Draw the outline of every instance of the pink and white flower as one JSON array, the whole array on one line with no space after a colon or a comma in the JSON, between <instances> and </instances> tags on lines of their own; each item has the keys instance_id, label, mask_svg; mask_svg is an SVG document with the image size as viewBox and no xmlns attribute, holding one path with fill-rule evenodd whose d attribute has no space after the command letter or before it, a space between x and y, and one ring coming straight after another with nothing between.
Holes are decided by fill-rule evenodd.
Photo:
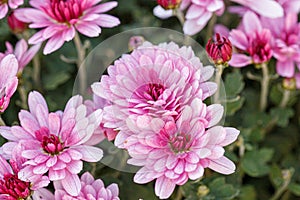
<instances>
[{"instance_id":1,"label":"pink and white flower","mask_svg":"<svg viewBox=\"0 0 300 200\"><path fill-rule=\"evenodd\" d=\"M119 190L118 185L114 183L110 185L106 188L102 180L100 179L95 180L93 176L88 172L85 172L81 177L81 190L78 196L72 196L68 194L60 183L55 183L55 200L69 199L76 200L99 199L100 200L119 200Z\"/></svg>"},{"instance_id":2,"label":"pink and white flower","mask_svg":"<svg viewBox=\"0 0 300 200\"><path fill-rule=\"evenodd\" d=\"M40 93L36 92L30 92L28 100L29 111L21 110L19 114L20 126L4 127L0 127L0 134L9 141L2 146L2 150L5 154L10 155L18 145L23 148L21 155L23 158L27 159L19 173L19 179L28 181L34 180L37 176L46 175L50 181L60 181L65 190L71 195L75 196L79 194L81 187L80 180L77 174L83 169L83 161L92 162L97 162L103 157L103 151L96 147L91 146L88 143L93 134L94 130L99 126L102 118L102 110L97 110L90 114L87 114L87 107L83 104L82 97L78 96L71 97L66 106L64 112L60 111L54 112L49 112L46 102Z\"/></svg>"},{"instance_id":3,"label":"pink and white flower","mask_svg":"<svg viewBox=\"0 0 300 200\"><path fill-rule=\"evenodd\" d=\"M279 75L285 77L293 77L295 73L295 67L296 65L300 71L300 25L298 22L298 18L297 14L293 13L289 13L284 17L275 19L271 19L263 18L262 20L264 27L268 28L271 32L274 38L274 41L272 47L274 51L274 56L277 60L276 66L276 70Z\"/></svg>"},{"instance_id":4,"label":"pink and white flower","mask_svg":"<svg viewBox=\"0 0 300 200\"><path fill-rule=\"evenodd\" d=\"M263 28L259 19L255 13L248 11L243 18L242 25L242 29L235 29L230 32L229 39L234 47L238 50L235 54L234 52L231 59L229 62L230 65L234 67L243 67L253 63L256 64L261 64L270 60L273 54L271 46L272 36L270 30Z\"/></svg>"},{"instance_id":5,"label":"pink and white flower","mask_svg":"<svg viewBox=\"0 0 300 200\"><path fill-rule=\"evenodd\" d=\"M122 142L132 158L127 162L130 164L143 167L135 174L134 181L137 183L144 184L156 179L155 188L155 192L158 197L162 199L168 198L172 193L176 185L182 185L186 183L188 179L195 180L203 176L205 168L209 168L223 174L232 174L235 170L235 164L224 156L225 151L223 147L231 143L237 139L239 131L233 128L225 128L221 126L215 126L219 121L223 114L223 107L218 104L207 106L197 97L190 105L186 105L179 118L175 121L171 119L169 120L155 119L149 120L147 132L145 128L141 129L138 124L133 121L130 130L135 133Z\"/></svg>"},{"instance_id":6,"label":"pink and white flower","mask_svg":"<svg viewBox=\"0 0 300 200\"><path fill-rule=\"evenodd\" d=\"M108 75L102 76L101 81L92 85L92 89L94 94L108 101L112 105L104 106L104 127L120 130L116 138L123 137L128 134L128 128L127 119L143 120L139 117L147 116L158 118L173 117L175 120L179 116L184 106L191 103L194 98L204 99L212 95L216 90L216 83L206 81L212 76L214 71L212 66L203 67L198 57L195 56L193 50L189 47L180 47L174 43L162 43L157 46L147 42L130 53L124 55L112 65L108 67ZM140 125L143 126L142 120Z\"/></svg>"},{"instance_id":7,"label":"pink and white flower","mask_svg":"<svg viewBox=\"0 0 300 200\"><path fill-rule=\"evenodd\" d=\"M18 68L18 62L15 56L11 54L4 56L1 58L0 56L0 75L1 73L0 80L0 113L4 112L8 106L10 101L10 99L16 90L18 85L18 80L17 76Z\"/></svg>"},{"instance_id":8,"label":"pink and white flower","mask_svg":"<svg viewBox=\"0 0 300 200\"><path fill-rule=\"evenodd\" d=\"M43 52L45 55L53 52L60 48L64 43L64 42L72 40L75 36L76 30L82 34L91 37L97 37L101 32L101 27L105 27L110 28L119 25L120 22L118 18L112 16L104 13L117 6L117 2L113 1L101 4L97 4L102 0L47 0L43 1L37 0L30 0L29 3L34 8L23 8L16 10L15 15L20 20L30 24L29 28L37 28L42 29L29 39L29 44L37 44L46 40L48 40Z\"/></svg>"},{"instance_id":9,"label":"pink and white flower","mask_svg":"<svg viewBox=\"0 0 300 200\"><path fill-rule=\"evenodd\" d=\"M5 53L0 53L0 58L8 54L14 54L16 57L18 61L19 65L18 72L21 73L25 67L32 59L37 53L39 51L41 44L41 43L34 45L30 48L28 50L28 45L26 41L24 39L20 39L22 40L18 41L15 47L15 50L13 47L9 42L6 42L6 47L7 49Z\"/></svg>"},{"instance_id":10,"label":"pink and white flower","mask_svg":"<svg viewBox=\"0 0 300 200\"><path fill-rule=\"evenodd\" d=\"M15 154L13 158L11 159L9 163L0 155L0 199L6 200L25 199L32 196L34 200L40 200L42 196L44 200L52 200L54 196L44 188L40 188L41 184L45 181L44 177L38 177L41 178L34 183L32 182L26 182L19 179L18 174L22 166L24 160L19 154ZM37 198L37 193L41 197ZM19 153L21 152L16 152Z\"/></svg>"},{"instance_id":11,"label":"pink and white flower","mask_svg":"<svg viewBox=\"0 0 300 200\"><path fill-rule=\"evenodd\" d=\"M172 9L165 9L161 6L160 5L156 6L153 10L153 14L158 17L162 19L166 19L170 17L174 16L174 10ZM191 0L182 0L178 9L181 9L179 10L183 11L191 4Z\"/></svg>"},{"instance_id":12,"label":"pink and white flower","mask_svg":"<svg viewBox=\"0 0 300 200\"><path fill-rule=\"evenodd\" d=\"M9 8L14 9L15 9L24 3L24 0L1 0L0 3L0 19L3 19L5 17L8 12Z\"/></svg>"}]
</instances>

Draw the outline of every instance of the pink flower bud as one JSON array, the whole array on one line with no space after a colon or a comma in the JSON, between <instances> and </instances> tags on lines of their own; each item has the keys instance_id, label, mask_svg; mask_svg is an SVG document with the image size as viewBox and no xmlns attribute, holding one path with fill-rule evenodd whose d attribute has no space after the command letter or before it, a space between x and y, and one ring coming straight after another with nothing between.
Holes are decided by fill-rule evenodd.
<instances>
[{"instance_id":1,"label":"pink flower bud","mask_svg":"<svg viewBox=\"0 0 300 200\"><path fill-rule=\"evenodd\" d=\"M182 0L157 0L157 3L162 7L167 10L168 9L174 9L178 8L178 7L180 4Z\"/></svg>"},{"instance_id":2,"label":"pink flower bud","mask_svg":"<svg viewBox=\"0 0 300 200\"><path fill-rule=\"evenodd\" d=\"M222 38L220 35L221 34L216 33L216 39L214 42L211 37L206 46L206 50L208 55L213 62L218 65L221 64L225 64L225 66L230 59L231 59L232 53L232 45L229 39L223 36Z\"/></svg>"},{"instance_id":3,"label":"pink flower bud","mask_svg":"<svg viewBox=\"0 0 300 200\"><path fill-rule=\"evenodd\" d=\"M293 78L284 78L282 84L283 88L287 90L295 90L297 88L296 81L295 77L291 77Z\"/></svg>"},{"instance_id":4,"label":"pink flower bud","mask_svg":"<svg viewBox=\"0 0 300 200\"><path fill-rule=\"evenodd\" d=\"M130 38L128 45L129 50L131 51L137 48L142 45L145 41L144 37L142 36L134 36Z\"/></svg>"},{"instance_id":5,"label":"pink flower bud","mask_svg":"<svg viewBox=\"0 0 300 200\"><path fill-rule=\"evenodd\" d=\"M16 33L21 33L27 29L28 25L25 23L19 20L15 17L14 12L13 12L8 16L7 21L9 26L13 33L18 34Z\"/></svg>"}]
</instances>

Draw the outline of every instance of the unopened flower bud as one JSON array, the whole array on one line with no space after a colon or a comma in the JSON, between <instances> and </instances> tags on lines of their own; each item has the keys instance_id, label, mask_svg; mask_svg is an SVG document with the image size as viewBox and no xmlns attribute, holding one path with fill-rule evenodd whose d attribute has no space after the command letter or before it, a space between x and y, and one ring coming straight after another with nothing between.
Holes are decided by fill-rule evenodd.
<instances>
[{"instance_id":1,"label":"unopened flower bud","mask_svg":"<svg viewBox=\"0 0 300 200\"><path fill-rule=\"evenodd\" d=\"M144 37L140 36L134 36L130 38L128 45L129 50L131 51L137 48L142 45L145 41Z\"/></svg>"},{"instance_id":2,"label":"unopened flower bud","mask_svg":"<svg viewBox=\"0 0 300 200\"><path fill-rule=\"evenodd\" d=\"M174 9L178 8L182 0L157 0L157 3L162 7L167 10L170 9Z\"/></svg>"},{"instance_id":3,"label":"unopened flower bud","mask_svg":"<svg viewBox=\"0 0 300 200\"><path fill-rule=\"evenodd\" d=\"M208 55L212 61L213 62L217 65L227 65L228 61L231 59L232 53L232 45L229 39L223 36L222 38L220 35L221 34L216 33L216 39L214 42L212 38L207 42L206 49Z\"/></svg>"},{"instance_id":4,"label":"unopened flower bud","mask_svg":"<svg viewBox=\"0 0 300 200\"><path fill-rule=\"evenodd\" d=\"M295 90L296 88L296 81L294 77L290 78L284 78L282 84L283 88L287 90Z\"/></svg>"},{"instance_id":5,"label":"unopened flower bud","mask_svg":"<svg viewBox=\"0 0 300 200\"><path fill-rule=\"evenodd\" d=\"M12 32L16 34L21 33L27 29L28 26L29 25L19 20L15 17L14 12L10 12L12 13L8 16L7 21L9 26L12 31Z\"/></svg>"}]
</instances>

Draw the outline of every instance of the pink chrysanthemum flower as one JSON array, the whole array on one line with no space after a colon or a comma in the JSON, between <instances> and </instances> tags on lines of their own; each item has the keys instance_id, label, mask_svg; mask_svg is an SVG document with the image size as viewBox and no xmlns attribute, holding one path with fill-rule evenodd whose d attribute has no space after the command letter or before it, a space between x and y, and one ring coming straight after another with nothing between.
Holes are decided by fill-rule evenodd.
<instances>
[{"instance_id":1,"label":"pink chrysanthemum flower","mask_svg":"<svg viewBox=\"0 0 300 200\"><path fill-rule=\"evenodd\" d=\"M16 9L16 8L24 3L24 0L1 0L0 3L0 19L4 18L8 12L9 6L12 9Z\"/></svg>"},{"instance_id":2,"label":"pink chrysanthemum flower","mask_svg":"<svg viewBox=\"0 0 300 200\"><path fill-rule=\"evenodd\" d=\"M57 183L53 186L55 186L55 200L88 200L86 199L93 200L119 200L119 189L117 184L113 184L109 185L106 189L102 180L100 179L95 180L93 176L88 172L85 172L81 177L81 190L78 196L72 196L70 195L65 191L60 183Z\"/></svg>"},{"instance_id":3,"label":"pink chrysanthemum flower","mask_svg":"<svg viewBox=\"0 0 300 200\"><path fill-rule=\"evenodd\" d=\"M15 47L15 50L13 47L9 42L6 42L6 47L7 49L5 53L0 53L0 58L3 57L8 54L14 54L16 57L18 61L19 65L18 72L21 73L26 65L29 63L39 50L41 45L42 44L37 44L28 49L28 45L26 41L24 39L20 39L22 40L18 41Z\"/></svg>"},{"instance_id":4,"label":"pink chrysanthemum flower","mask_svg":"<svg viewBox=\"0 0 300 200\"><path fill-rule=\"evenodd\" d=\"M285 77L293 77L295 73L295 67L296 65L300 71L300 25L298 22L298 18L297 14L293 13L288 13L284 18L271 19L263 18L262 22L265 27L271 30L271 32L274 38L274 42L272 48L274 51L274 56L277 60L276 66L276 70L279 75Z\"/></svg>"},{"instance_id":5,"label":"pink chrysanthemum flower","mask_svg":"<svg viewBox=\"0 0 300 200\"><path fill-rule=\"evenodd\" d=\"M213 15L215 13L218 15L222 15L225 9L223 0L192 0L192 4L191 5L188 9L185 17L186 19L183 29L184 33L189 35L193 35L199 32L205 27L207 23Z\"/></svg>"},{"instance_id":6,"label":"pink chrysanthemum flower","mask_svg":"<svg viewBox=\"0 0 300 200\"><path fill-rule=\"evenodd\" d=\"M25 159L20 156L21 151L15 151L9 163L0 155L0 199L5 200L11 200L26 199L31 197L35 200L40 200L42 196L44 200L53 200L54 195L42 188L42 187L49 183L45 178L47 177L40 177L34 182L26 182L19 179L18 173L22 167L23 162L24 163Z\"/></svg>"},{"instance_id":7,"label":"pink chrysanthemum flower","mask_svg":"<svg viewBox=\"0 0 300 200\"><path fill-rule=\"evenodd\" d=\"M255 13L249 11L243 17L242 25L243 30L239 29L235 29L230 32L230 36L229 38L232 44L238 51L237 53L233 53L231 60L229 62L230 65L234 67L243 67L253 63L256 64L261 64L270 60L272 56L273 52L271 47L271 43L272 37L270 30L263 28L259 19Z\"/></svg>"},{"instance_id":8,"label":"pink chrysanthemum flower","mask_svg":"<svg viewBox=\"0 0 300 200\"><path fill-rule=\"evenodd\" d=\"M108 27L110 28L119 25L120 22L118 18L103 13L108 11L117 6L117 2L113 1L97 5L102 0L47 0L43 1L39 0L30 0L29 3L34 8L23 8L16 10L15 14L18 19L27 23L30 23L29 28L40 28L42 29L29 39L29 44L36 44L48 40L43 52L45 55L53 52L60 48L65 43L63 42L72 40L75 36L76 30L84 35L91 37L97 37L101 32L101 27Z\"/></svg>"},{"instance_id":9,"label":"pink chrysanthemum flower","mask_svg":"<svg viewBox=\"0 0 300 200\"><path fill-rule=\"evenodd\" d=\"M203 67L198 57L195 56L193 50L189 47L183 47L179 48L175 43L164 43L157 46L147 42L136 49L130 54L123 55L119 60L115 61L114 65L108 67L108 75L102 76L101 81L92 85L93 92L98 96L104 98L112 104L104 107L104 127L120 130L116 138L125 136L122 134L127 134L127 119L132 118L139 120L141 116L146 116L162 118L170 116L176 119L183 109L184 105L188 104L196 97L204 99L212 95L216 90L216 83L206 82L213 74L214 71L212 66Z\"/></svg>"},{"instance_id":10,"label":"pink chrysanthemum flower","mask_svg":"<svg viewBox=\"0 0 300 200\"><path fill-rule=\"evenodd\" d=\"M10 99L16 90L18 85L17 70L18 72L18 62L14 55L10 54L0 58L0 75L1 73L0 80L0 113L4 112L8 106L10 101Z\"/></svg>"},{"instance_id":11,"label":"pink chrysanthemum flower","mask_svg":"<svg viewBox=\"0 0 300 200\"><path fill-rule=\"evenodd\" d=\"M196 180L203 176L205 168L209 168L224 174L230 174L234 172L236 165L224 156L225 151L223 147L231 143L237 139L239 131L233 128L225 128L221 126L214 126L221 119L223 112L223 107L218 104L214 104L207 107L200 99L194 99L190 106L185 106L183 111L177 121L171 120L167 120L155 119L144 125L143 130L139 127L139 124L131 123L131 131L140 133L133 134L124 141L124 144L132 158L127 162L130 164L143 167L135 174L134 181L141 184L148 183L156 178L155 188L155 192L157 196L162 199L168 198L172 193L176 185L184 185L189 179ZM146 132L144 127L148 127Z\"/></svg>"},{"instance_id":12,"label":"pink chrysanthemum flower","mask_svg":"<svg viewBox=\"0 0 300 200\"><path fill-rule=\"evenodd\" d=\"M71 195L78 195L81 187L79 178L77 174L83 169L83 161L92 162L97 162L102 158L103 154L102 150L96 147L89 145L89 141L92 136L94 131L100 124L102 117L102 110L98 110L88 115L86 106L84 105L80 96L75 96L70 99L67 104L64 111L49 112L46 102L40 93L36 92L30 92L28 99L29 111L22 110L19 114L20 126L4 127L0 127L0 132L4 138L10 140L3 145L2 149L5 154L10 154L16 145L21 145L24 149L21 154L27 161L23 164L24 168L20 170L19 177L23 180L31 180L38 176L47 174L50 181L60 181L67 192Z\"/></svg>"},{"instance_id":13,"label":"pink chrysanthemum flower","mask_svg":"<svg viewBox=\"0 0 300 200\"><path fill-rule=\"evenodd\" d=\"M166 9L161 6L162 5L157 5L153 10L153 14L158 17L162 19L166 19L173 16L174 14L174 10L172 9ZM178 10L179 8L182 12L183 11L191 4L191 0L182 0L180 4Z\"/></svg>"}]
</instances>

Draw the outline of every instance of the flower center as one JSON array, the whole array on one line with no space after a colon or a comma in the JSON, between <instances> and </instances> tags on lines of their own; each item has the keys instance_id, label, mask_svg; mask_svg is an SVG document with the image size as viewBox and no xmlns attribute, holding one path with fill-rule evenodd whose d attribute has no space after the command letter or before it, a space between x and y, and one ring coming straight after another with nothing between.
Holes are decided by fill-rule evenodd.
<instances>
[{"instance_id":1,"label":"flower center","mask_svg":"<svg viewBox=\"0 0 300 200\"><path fill-rule=\"evenodd\" d=\"M73 19L77 19L81 17L83 13L83 6L86 1L78 0L50 0L50 9L46 9L46 7L44 10L48 15L57 21L63 23L71 23L69 22Z\"/></svg>"},{"instance_id":2,"label":"flower center","mask_svg":"<svg viewBox=\"0 0 300 200\"><path fill-rule=\"evenodd\" d=\"M29 182L24 182L18 179L17 175L9 174L5 174L3 180L0 180L0 194L8 195L8 196L13 198L8 198L8 199L12 199L21 200L26 199L31 195L30 184Z\"/></svg>"},{"instance_id":3,"label":"flower center","mask_svg":"<svg viewBox=\"0 0 300 200\"><path fill-rule=\"evenodd\" d=\"M169 139L169 145L172 151L177 154L178 153L182 153L188 151L190 146L191 137L182 133L179 133Z\"/></svg>"},{"instance_id":4,"label":"flower center","mask_svg":"<svg viewBox=\"0 0 300 200\"><path fill-rule=\"evenodd\" d=\"M147 100L148 101L157 101L164 91L165 89L163 85L154 83L150 83L148 84L143 86L138 89L135 93L139 98L142 98Z\"/></svg>"},{"instance_id":5,"label":"flower center","mask_svg":"<svg viewBox=\"0 0 300 200\"><path fill-rule=\"evenodd\" d=\"M43 136L42 143L42 147L45 152L52 155L56 155L60 153L64 149L64 145L62 144L57 136L53 134L48 135L50 136Z\"/></svg>"},{"instance_id":6,"label":"flower center","mask_svg":"<svg viewBox=\"0 0 300 200\"><path fill-rule=\"evenodd\" d=\"M269 39L267 36L268 35L267 33L263 34L259 33L254 33L256 34L255 37L254 37L249 40L253 40L249 43L252 45L250 45L248 50L250 55L253 59L254 63L258 64L263 63L267 61L271 58L272 54L272 52Z\"/></svg>"}]
</instances>

